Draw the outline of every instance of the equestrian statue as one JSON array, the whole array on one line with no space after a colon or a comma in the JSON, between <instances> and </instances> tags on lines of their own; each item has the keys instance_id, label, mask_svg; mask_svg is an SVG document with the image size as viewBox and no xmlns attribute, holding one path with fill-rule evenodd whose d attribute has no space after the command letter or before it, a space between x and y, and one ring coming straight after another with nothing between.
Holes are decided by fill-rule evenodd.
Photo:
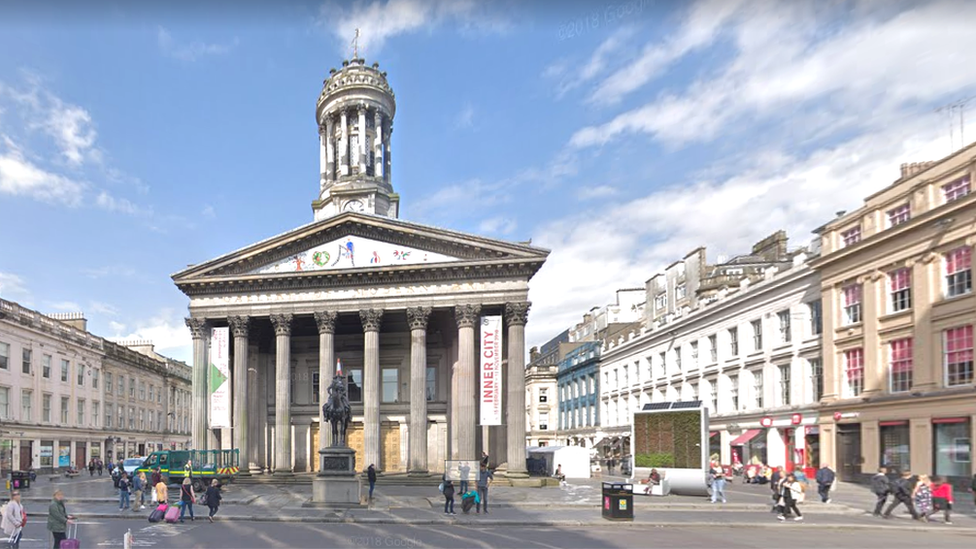
<instances>
[{"instance_id":1,"label":"equestrian statue","mask_svg":"<svg viewBox=\"0 0 976 549\"><path fill-rule=\"evenodd\" d=\"M332 433L332 447L347 447L346 435L349 423L351 419L351 408L346 393L345 384L341 375L336 375L328 389L328 400L323 406L323 417L331 423Z\"/></svg>"}]
</instances>

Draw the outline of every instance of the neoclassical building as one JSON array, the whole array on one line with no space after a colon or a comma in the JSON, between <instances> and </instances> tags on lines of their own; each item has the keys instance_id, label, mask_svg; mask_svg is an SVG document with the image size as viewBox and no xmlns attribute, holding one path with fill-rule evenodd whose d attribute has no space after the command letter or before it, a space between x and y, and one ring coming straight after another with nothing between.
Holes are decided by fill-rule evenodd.
<instances>
[{"instance_id":1,"label":"neoclassical building","mask_svg":"<svg viewBox=\"0 0 976 549\"><path fill-rule=\"evenodd\" d=\"M320 130L320 186L312 206L314 222L175 273L175 285L190 298L188 324L194 343L193 416L192 436L194 448L240 448L242 464L252 473L267 471L282 474L318 469L318 452L329 442L320 434L321 408L340 359L354 413L349 438L360 470L373 463L381 472L424 474L442 471L444 459L476 459L482 450L489 452L493 464L514 477L525 475L525 327L529 310L528 284L550 252L530 245L496 240L398 220L399 196L393 191L391 145L395 99L384 72L356 57L331 73L317 102L316 122ZM484 317L503 316L503 380L501 425L482 425L479 403L480 327ZM211 430L208 418L210 340L213 327L230 327L232 429Z\"/></svg>"}]
</instances>

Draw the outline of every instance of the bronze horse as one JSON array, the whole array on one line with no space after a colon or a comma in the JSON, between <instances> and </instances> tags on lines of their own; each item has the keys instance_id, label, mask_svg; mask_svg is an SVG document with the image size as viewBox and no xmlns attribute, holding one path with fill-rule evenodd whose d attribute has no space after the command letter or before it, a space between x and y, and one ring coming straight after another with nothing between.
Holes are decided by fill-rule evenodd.
<instances>
[{"instance_id":1,"label":"bronze horse","mask_svg":"<svg viewBox=\"0 0 976 549\"><path fill-rule=\"evenodd\" d=\"M329 395L326 404L323 405L323 415L326 421L331 422L332 434L332 447L346 447L346 436L349 423L351 419L351 408L346 393L345 384L341 376L335 376L328 390Z\"/></svg>"}]
</instances>

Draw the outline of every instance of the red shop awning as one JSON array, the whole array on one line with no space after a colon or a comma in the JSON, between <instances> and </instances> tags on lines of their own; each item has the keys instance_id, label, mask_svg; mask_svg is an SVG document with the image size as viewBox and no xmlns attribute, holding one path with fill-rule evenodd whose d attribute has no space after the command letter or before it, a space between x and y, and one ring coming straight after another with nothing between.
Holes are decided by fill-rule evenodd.
<instances>
[{"instance_id":1,"label":"red shop awning","mask_svg":"<svg viewBox=\"0 0 976 549\"><path fill-rule=\"evenodd\" d=\"M740 446L745 444L761 432L761 429L750 429L745 432L730 443L731 446Z\"/></svg>"},{"instance_id":2,"label":"red shop awning","mask_svg":"<svg viewBox=\"0 0 976 549\"><path fill-rule=\"evenodd\" d=\"M709 433L709 438L714 437L717 435L719 435L719 432L717 431L713 431Z\"/></svg>"}]
</instances>

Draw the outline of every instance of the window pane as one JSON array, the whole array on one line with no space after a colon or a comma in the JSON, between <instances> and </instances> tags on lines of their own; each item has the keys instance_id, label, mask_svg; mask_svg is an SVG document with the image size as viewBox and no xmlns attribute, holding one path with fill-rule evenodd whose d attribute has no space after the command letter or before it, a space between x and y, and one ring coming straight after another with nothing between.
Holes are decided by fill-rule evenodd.
<instances>
[{"instance_id":1,"label":"window pane","mask_svg":"<svg viewBox=\"0 0 976 549\"><path fill-rule=\"evenodd\" d=\"M391 403L398 402L398 369L394 368L382 369L382 402L387 403Z\"/></svg>"},{"instance_id":2,"label":"window pane","mask_svg":"<svg viewBox=\"0 0 976 549\"><path fill-rule=\"evenodd\" d=\"M362 369L350 369L347 375L347 393L350 402L362 402Z\"/></svg>"}]
</instances>

